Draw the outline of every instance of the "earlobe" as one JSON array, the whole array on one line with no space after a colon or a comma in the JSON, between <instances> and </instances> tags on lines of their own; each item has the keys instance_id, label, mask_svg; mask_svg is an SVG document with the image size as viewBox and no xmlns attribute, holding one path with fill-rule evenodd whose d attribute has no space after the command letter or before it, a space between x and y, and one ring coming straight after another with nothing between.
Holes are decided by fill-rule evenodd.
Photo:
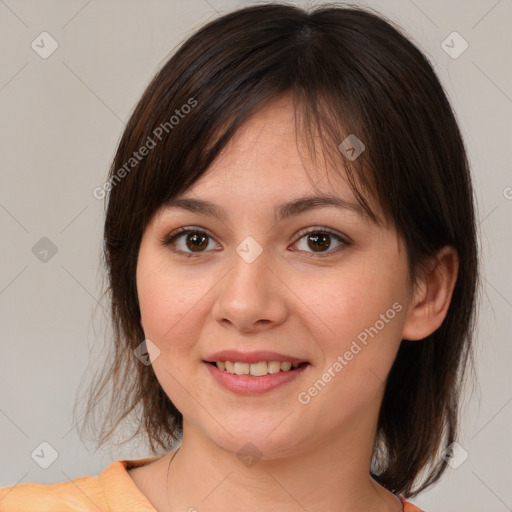
<instances>
[{"instance_id":1,"label":"earlobe","mask_svg":"<svg viewBox=\"0 0 512 512\"><path fill-rule=\"evenodd\" d=\"M446 316L450 304L458 273L459 261L457 252L453 247L445 246L435 256L424 274L418 281L415 287L414 296L406 320L402 334L402 338L406 340L419 340L427 337L440 327Z\"/></svg>"}]
</instances>

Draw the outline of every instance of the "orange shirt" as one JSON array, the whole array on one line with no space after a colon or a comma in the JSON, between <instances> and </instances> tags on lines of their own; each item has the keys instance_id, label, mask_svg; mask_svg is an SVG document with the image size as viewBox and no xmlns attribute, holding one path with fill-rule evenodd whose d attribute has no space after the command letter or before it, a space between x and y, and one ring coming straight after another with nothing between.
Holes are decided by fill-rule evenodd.
<instances>
[{"instance_id":1,"label":"orange shirt","mask_svg":"<svg viewBox=\"0 0 512 512\"><path fill-rule=\"evenodd\" d=\"M54 484L40 484L26 483L0 489L0 511L5 512L116 512L156 512L155 508L137 487L127 472L127 468L145 465L160 457L131 460L119 460L114 462L101 472L100 476L88 476ZM404 501L404 512L422 512L416 506Z\"/></svg>"}]
</instances>

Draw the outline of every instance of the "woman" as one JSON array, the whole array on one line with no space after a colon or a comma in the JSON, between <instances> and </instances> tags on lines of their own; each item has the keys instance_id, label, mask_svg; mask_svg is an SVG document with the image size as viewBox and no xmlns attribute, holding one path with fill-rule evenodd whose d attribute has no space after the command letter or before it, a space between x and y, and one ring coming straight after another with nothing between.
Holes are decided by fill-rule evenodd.
<instances>
[{"instance_id":1,"label":"woman","mask_svg":"<svg viewBox=\"0 0 512 512\"><path fill-rule=\"evenodd\" d=\"M90 416L107 388L112 390L110 411L101 431L101 445L128 414L139 413L139 432L145 434L156 458L114 462L100 475L52 485L24 484L2 490L2 510L86 510L188 511L247 510L418 511L408 500L440 478L457 434L459 389L470 353L477 270L477 256L471 180L462 138L446 95L425 56L391 24L378 15L356 8L325 6L306 11L294 6L269 4L242 9L216 19L189 38L152 80L132 115L121 140L107 182L94 195L109 194L105 226L105 252L112 303L115 352L89 401Z\"/></svg>"}]
</instances>

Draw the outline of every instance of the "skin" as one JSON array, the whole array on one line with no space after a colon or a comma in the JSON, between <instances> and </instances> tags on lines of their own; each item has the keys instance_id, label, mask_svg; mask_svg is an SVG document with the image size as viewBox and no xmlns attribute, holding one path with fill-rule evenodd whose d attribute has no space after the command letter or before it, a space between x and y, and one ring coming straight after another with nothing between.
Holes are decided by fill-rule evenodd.
<instances>
[{"instance_id":1,"label":"skin","mask_svg":"<svg viewBox=\"0 0 512 512\"><path fill-rule=\"evenodd\" d=\"M358 204L348 185L317 162L313 177L309 166L309 178L297 143L291 99L282 97L254 115L236 134L205 175L183 196L212 201L226 210L226 220L175 208L163 208L148 224L141 243L137 269L137 287L144 333L161 351L152 364L162 388L184 416L183 441L169 472L169 494L165 491L170 453L145 466L130 470L130 477L158 510L234 511L242 508L248 512L274 509L282 511L401 511L398 499L369 477L378 416L387 377L402 339L421 339L437 329L446 314L457 273L457 257L451 248L441 250L438 264L432 264L413 285L409 277L406 248L391 224L377 225L356 211L326 206L276 222L273 216L274 206L314 192L334 194L352 204ZM309 361L308 370L295 380L259 396L238 395L221 387L210 375L202 360L215 351L232 348L243 350L273 350ZM371 326L397 302L402 308L307 405L299 402L298 394L309 389L365 329ZM175 247L195 257L175 253L160 241L179 227L197 227L210 234L203 252L194 252L186 233L175 241ZM302 233L308 228L329 229L351 240L348 246L331 237L329 246L316 252L308 236ZM253 263L247 263L235 250L248 235L257 241L263 251ZM261 452L261 459L249 468L235 454L249 441Z\"/></svg>"}]
</instances>

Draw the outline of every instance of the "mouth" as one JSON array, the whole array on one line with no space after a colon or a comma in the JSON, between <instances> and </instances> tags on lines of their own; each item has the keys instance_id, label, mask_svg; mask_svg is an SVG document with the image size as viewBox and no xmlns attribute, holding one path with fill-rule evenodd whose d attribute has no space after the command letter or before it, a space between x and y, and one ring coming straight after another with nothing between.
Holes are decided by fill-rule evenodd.
<instances>
[{"instance_id":1,"label":"mouth","mask_svg":"<svg viewBox=\"0 0 512 512\"><path fill-rule=\"evenodd\" d=\"M266 393L299 380L310 371L311 363L303 361L281 361L277 359L265 360L259 360L252 353L250 357L254 362L222 360L208 361L202 361L209 372L210 376L221 386L229 391L239 395L258 395Z\"/></svg>"},{"instance_id":2,"label":"mouth","mask_svg":"<svg viewBox=\"0 0 512 512\"><path fill-rule=\"evenodd\" d=\"M287 373L297 371L310 363L306 362L298 362L271 360L272 361L263 361L252 363L237 361L229 361L204 361L207 363L215 367L222 372L234 375L245 375L251 377L263 377L270 374Z\"/></svg>"}]
</instances>

